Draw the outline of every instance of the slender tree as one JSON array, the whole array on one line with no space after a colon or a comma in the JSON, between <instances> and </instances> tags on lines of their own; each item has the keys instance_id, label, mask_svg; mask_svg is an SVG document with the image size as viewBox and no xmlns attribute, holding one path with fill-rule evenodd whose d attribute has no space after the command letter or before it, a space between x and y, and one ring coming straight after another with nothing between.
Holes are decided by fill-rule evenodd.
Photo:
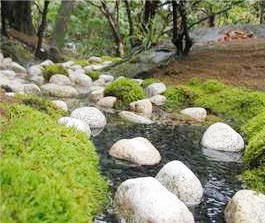
<instances>
[{"instance_id":1,"label":"slender tree","mask_svg":"<svg viewBox=\"0 0 265 223\"><path fill-rule=\"evenodd\" d=\"M39 27L38 32L37 34L38 38L37 46L35 52L35 56L40 58L42 57L42 53L41 48L43 40L44 32L46 27L47 19L48 8L50 1L48 0L44 0L44 6L42 14L41 23Z\"/></svg>"},{"instance_id":2,"label":"slender tree","mask_svg":"<svg viewBox=\"0 0 265 223\"><path fill-rule=\"evenodd\" d=\"M126 10L128 19L129 29L129 42L132 49L134 46L134 26L132 17L131 12L131 1L128 0L124 0Z\"/></svg>"},{"instance_id":3,"label":"slender tree","mask_svg":"<svg viewBox=\"0 0 265 223\"><path fill-rule=\"evenodd\" d=\"M55 24L54 35L53 46L61 50L64 44L65 36L68 22L71 14L73 10L73 7L74 1L64 0L62 0L61 3L57 16Z\"/></svg>"}]
</instances>

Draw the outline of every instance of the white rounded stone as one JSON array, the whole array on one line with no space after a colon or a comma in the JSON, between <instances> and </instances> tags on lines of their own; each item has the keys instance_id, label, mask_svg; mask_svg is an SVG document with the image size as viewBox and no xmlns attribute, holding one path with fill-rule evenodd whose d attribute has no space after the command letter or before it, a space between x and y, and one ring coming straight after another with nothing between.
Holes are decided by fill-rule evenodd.
<instances>
[{"instance_id":1,"label":"white rounded stone","mask_svg":"<svg viewBox=\"0 0 265 223\"><path fill-rule=\"evenodd\" d=\"M104 115L101 111L94 107L81 107L76 109L71 113L71 117L79 119L85 122L91 128L103 128L106 124L106 119Z\"/></svg>"},{"instance_id":2,"label":"white rounded stone","mask_svg":"<svg viewBox=\"0 0 265 223\"><path fill-rule=\"evenodd\" d=\"M67 127L73 127L79 131L86 133L89 137L91 136L91 132L90 128L86 123L81 120L69 117L63 117L58 120L58 123L63 124Z\"/></svg>"},{"instance_id":3,"label":"white rounded stone","mask_svg":"<svg viewBox=\"0 0 265 223\"><path fill-rule=\"evenodd\" d=\"M106 83L105 80L106 79L100 78L98 79L93 82L93 86L105 86Z\"/></svg>"},{"instance_id":4,"label":"white rounded stone","mask_svg":"<svg viewBox=\"0 0 265 223\"><path fill-rule=\"evenodd\" d=\"M25 84L23 85L24 87L24 91L26 94L30 94L41 95L41 91L39 87L35 84Z\"/></svg>"},{"instance_id":5,"label":"white rounded stone","mask_svg":"<svg viewBox=\"0 0 265 223\"><path fill-rule=\"evenodd\" d=\"M44 94L55 97L64 98L73 98L78 96L78 91L74 88L70 86L63 86L51 83L49 83L41 86L41 89Z\"/></svg>"},{"instance_id":6,"label":"white rounded stone","mask_svg":"<svg viewBox=\"0 0 265 223\"><path fill-rule=\"evenodd\" d=\"M45 80L43 76L33 75L35 76L30 76L29 80L30 78L30 80L38 85L40 85L44 84Z\"/></svg>"},{"instance_id":7,"label":"white rounded stone","mask_svg":"<svg viewBox=\"0 0 265 223\"><path fill-rule=\"evenodd\" d=\"M224 216L225 214L225 219L227 223L265 223L265 195L251 190L240 190L235 194L229 202L225 209Z\"/></svg>"},{"instance_id":8,"label":"white rounded stone","mask_svg":"<svg viewBox=\"0 0 265 223\"><path fill-rule=\"evenodd\" d=\"M244 147L244 143L243 139L240 134L239 134L228 125L224 123L217 122L217 123L211 125L204 133L201 141L201 145L206 148L210 149L233 152L237 152L241 151Z\"/></svg>"},{"instance_id":9,"label":"white rounded stone","mask_svg":"<svg viewBox=\"0 0 265 223\"><path fill-rule=\"evenodd\" d=\"M89 57L88 61L92 63L101 63L102 61L102 59L100 57L92 56L90 57Z\"/></svg>"},{"instance_id":10,"label":"white rounded stone","mask_svg":"<svg viewBox=\"0 0 265 223\"><path fill-rule=\"evenodd\" d=\"M159 106L164 105L166 101L166 97L162 95L156 95L148 99L153 103L153 104Z\"/></svg>"},{"instance_id":11,"label":"white rounded stone","mask_svg":"<svg viewBox=\"0 0 265 223\"><path fill-rule=\"evenodd\" d=\"M188 206L196 205L200 203L203 195L203 189L201 184L199 180L191 170L185 165L182 162L178 161L172 161L168 163L167 163L158 173L156 177L157 180L171 192L174 194L182 201Z\"/></svg>"},{"instance_id":12,"label":"white rounded stone","mask_svg":"<svg viewBox=\"0 0 265 223\"><path fill-rule=\"evenodd\" d=\"M111 82L115 79L114 78L112 75L106 74L103 74L99 75L100 80L101 79L104 79L105 82Z\"/></svg>"},{"instance_id":13,"label":"white rounded stone","mask_svg":"<svg viewBox=\"0 0 265 223\"><path fill-rule=\"evenodd\" d=\"M117 98L112 96L109 96L101 98L97 103L97 107L98 106L106 108L113 108L117 100Z\"/></svg>"},{"instance_id":14,"label":"white rounded stone","mask_svg":"<svg viewBox=\"0 0 265 223\"><path fill-rule=\"evenodd\" d=\"M72 82L77 85L80 86L86 87L90 87L92 84L92 79L90 77L83 73L75 72L73 72L69 74L69 77Z\"/></svg>"},{"instance_id":15,"label":"white rounded stone","mask_svg":"<svg viewBox=\"0 0 265 223\"><path fill-rule=\"evenodd\" d=\"M24 67L19 64L15 62L13 62L7 67L11 67L9 68L17 73L26 73L27 71Z\"/></svg>"},{"instance_id":16,"label":"white rounded stone","mask_svg":"<svg viewBox=\"0 0 265 223\"><path fill-rule=\"evenodd\" d=\"M66 103L64 101L60 100L53 100L52 103L58 108L63 110L67 112L68 111L68 107Z\"/></svg>"},{"instance_id":17,"label":"white rounded stone","mask_svg":"<svg viewBox=\"0 0 265 223\"><path fill-rule=\"evenodd\" d=\"M143 124L153 124L154 122L150 119L146 117L144 117L140 115L135 114L135 113L127 111L121 111L119 114L120 117L126 120L134 123Z\"/></svg>"},{"instance_id":18,"label":"white rounded stone","mask_svg":"<svg viewBox=\"0 0 265 223\"><path fill-rule=\"evenodd\" d=\"M28 72L29 76L33 76L31 77L35 76L39 76L41 75L43 71L43 67L39 65L33 65L28 68Z\"/></svg>"},{"instance_id":19,"label":"white rounded stone","mask_svg":"<svg viewBox=\"0 0 265 223\"><path fill-rule=\"evenodd\" d=\"M153 165L159 163L161 159L160 153L158 151L152 144L148 139L141 137L135 137L137 138L127 139L122 139L116 142L111 148L109 152L110 155L114 157L132 162L141 165Z\"/></svg>"},{"instance_id":20,"label":"white rounded stone","mask_svg":"<svg viewBox=\"0 0 265 223\"><path fill-rule=\"evenodd\" d=\"M40 64L40 65L44 67L45 66L53 65L54 64L53 61L52 61L48 59L44 61Z\"/></svg>"},{"instance_id":21,"label":"white rounded stone","mask_svg":"<svg viewBox=\"0 0 265 223\"><path fill-rule=\"evenodd\" d=\"M152 114L152 103L147 99L142 99L144 100L140 100L130 103L130 109L135 112L145 116L150 117Z\"/></svg>"},{"instance_id":22,"label":"white rounded stone","mask_svg":"<svg viewBox=\"0 0 265 223\"><path fill-rule=\"evenodd\" d=\"M51 76L49 82L54 84L61 85L71 85L71 81L70 80L67 76L60 74L55 74Z\"/></svg>"},{"instance_id":23,"label":"white rounded stone","mask_svg":"<svg viewBox=\"0 0 265 223\"><path fill-rule=\"evenodd\" d=\"M90 100L94 102L96 102L103 98L104 96L104 88L103 88L90 92L89 97Z\"/></svg>"},{"instance_id":24,"label":"white rounded stone","mask_svg":"<svg viewBox=\"0 0 265 223\"><path fill-rule=\"evenodd\" d=\"M166 91L166 87L165 84L161 83L154 83L149 85L148 85L145 90L146 90L148 97L150 97L164 93Z\"/></svg>"},{"instance_id":25,"label":"white rounded stone","mask_svg":"<svg viewBox=\"0 0 265 223\"><path fill-rule=\"evenodd\" d=\"M207 116L207 112L206 109L205 109L201 107L190 107L185 109L184 109L180 111L180 113L188 116L198 121L203 121L205 120Z\"/></svg>"},{"instance_id":26,"label":"white rounded stone","mask_svg":"<svg viewBox=\"0 0 265 223\"><path fill-rule=\"evenodd\" d=\"M128 223L194 223L194 219L192 214L184 204L175 195L171 193L164 187L153 177L146 177L142 178L130 179L124 182L119 186L115 195L114 203L117 208L118 212L119 222Z\"/></svg>"}]
</instances>

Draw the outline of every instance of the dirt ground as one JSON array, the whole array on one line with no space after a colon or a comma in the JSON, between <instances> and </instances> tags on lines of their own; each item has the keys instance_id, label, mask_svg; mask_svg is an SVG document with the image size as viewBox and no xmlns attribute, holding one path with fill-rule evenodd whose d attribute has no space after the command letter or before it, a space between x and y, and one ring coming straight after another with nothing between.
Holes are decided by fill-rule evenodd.
<instances>
[{"instance_id":1,"label":"dirt ground","mask_svg":"<svg viewBox=\"0 0 265 223\"><path fill-rule=\"evenodd\" d=\"M265 91L265 39L249 39L247 40L234 40L230 42L218 42L198 47L192 50L187 58L175 60L168 63L168 65L154 70L152 75L156 78L159 78L169 85L184 83L194 77L199 77L203 79L210 78L218 79L226 83L238 86L244 86L253 89Z\"/></svg>"}]
</instances>

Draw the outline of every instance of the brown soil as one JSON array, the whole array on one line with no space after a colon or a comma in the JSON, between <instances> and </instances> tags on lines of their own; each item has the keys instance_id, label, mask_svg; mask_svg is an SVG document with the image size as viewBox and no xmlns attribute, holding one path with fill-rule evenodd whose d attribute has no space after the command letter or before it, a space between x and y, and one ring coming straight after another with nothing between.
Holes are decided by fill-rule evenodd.
<instances>
[{"instance_id":1,"label":"brown soil","mask_svg":"<svg viewBox=\"0 0 265 223\"><path fill-rule=\"evenodd\" d=\"M162 80L169 85L184 83L192 78L197 77L204 79L209 78L213 78L218 79L226 83L238 86L243 86L258 90L265 90L265 39L249 39L247 40L234 40L230 42L219 42L198 47L191 51L189 56L185 58L176 60L169 62L167 66L155 69L153 73L153 76Z\"/></svg>"}]
</instances>

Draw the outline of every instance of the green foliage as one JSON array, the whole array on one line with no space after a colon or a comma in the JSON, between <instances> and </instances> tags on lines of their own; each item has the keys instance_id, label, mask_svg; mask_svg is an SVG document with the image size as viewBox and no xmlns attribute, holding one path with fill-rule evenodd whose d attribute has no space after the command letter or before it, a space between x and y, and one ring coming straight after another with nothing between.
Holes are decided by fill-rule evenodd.
<instances>
[{"instance_id":1,"label":"green foliage","mask_svg":"<svg viewBox=\"0 0 265 223\"><path fill-rule=\"evenodd\" d=\"M106 194L107 188L105 180L100 175L98 169L98 158L93 145L84 134L58 124L46 114L42 113L24 105L15 105L5 108L12 119L3 124L0 140L3 154L0 160L1 205L1 211L0 222L56 222L60 223L71 222L92 222L95 215L106 201Z\"/></svg>"},{"instance_id":2,"label":"green foliage","mask_svg":"<svg viewBox=\"0 0 265 223\"><path fill-rule=\"evenodd\" d=\"M121 78L117 80L116 80L106 87L104 93L109 96L113 96L117 97L119 101L118 104L120 104L121 107L126 106L128 106L129 103L137 100L144 99L145 95L143 88L138 84L135 80L127 78Z\"/></svg>"},{"instance_id":3,"label":"green foliage","mask_svg":"<svg viewBox=\"0 0 265 223\"><path fill-rule=\"evenodd\" d=\"M45 98L36 96L34 95L19 94L15 96L17 97L16 98L20 100L20 102L24 104L37 110L47 114L52 117L57 119L58 118L65 115L67 113L63 110L58 108L49 100Z\"/></svg>"},{"instance_id":4,"label":"green foliage","mask_svg":"<svg viewBox=\"0 0 265 223\"><path fill-rule=\"evenodd\" d=\"M62 65L58 64L55 64L51 65L45 66L43 71L42 74L46 81L49 81L50 77L55 74L60 74L68 76L68 72L67 71Z\"/></svg>"},{"instance_id":5,"label":"green foliage","mask_svg":"<svg viewBox=\"0 0 265 223\"><path fill-rule=\"evenodd\" d=\"M145 79L142 83L141 86L144 88L151 84L155 83L159 83L162 82L158 79L154 78L149 78Z\"/></svg>"},{"instance_id":6,"label":"green foliage","mask_svg":"<svg viewBox=\"0 0 265 223\"><path fill-rule=\"evenodd\" d=\"M76 59L72 61L74 62L74 63L83 67L90 65L89 61L85 59Z\"/></svg>"},{"instance_id":7,"label":"green foliage","mask_svg":"<svg viewBox=\"0 0 265 223\"><path fill-rule=\"evenodd\" d=\"M244 152L244 157L245 165L248 170L243 175L247 184L254 189L265 192L264 172L265 166L265 93L235 87L227 86L215 80L210 80L203 82L197 79L196 80L192 80L190 84L185 86L177 86L174 88L168 88L165 94L167 101L165 107L170 110L173 109L178 109L188 106L200 106L206 108L214 113L220 114L229 120L233 120L234 122L241 131L245 133L248 143Z\"/></svg>"},{"instance_id":8,"label":"green foliage","mask_svg":"<svg viewBox=\"0 0 265 223\"><path fill-rule=\"evenodd\" d=\"M97 80L99 78L100 72L101 71L88 71L90 72L86 72L86 75L90 77L91 77L92 80Z\"/></svg>"}]
</instances>

